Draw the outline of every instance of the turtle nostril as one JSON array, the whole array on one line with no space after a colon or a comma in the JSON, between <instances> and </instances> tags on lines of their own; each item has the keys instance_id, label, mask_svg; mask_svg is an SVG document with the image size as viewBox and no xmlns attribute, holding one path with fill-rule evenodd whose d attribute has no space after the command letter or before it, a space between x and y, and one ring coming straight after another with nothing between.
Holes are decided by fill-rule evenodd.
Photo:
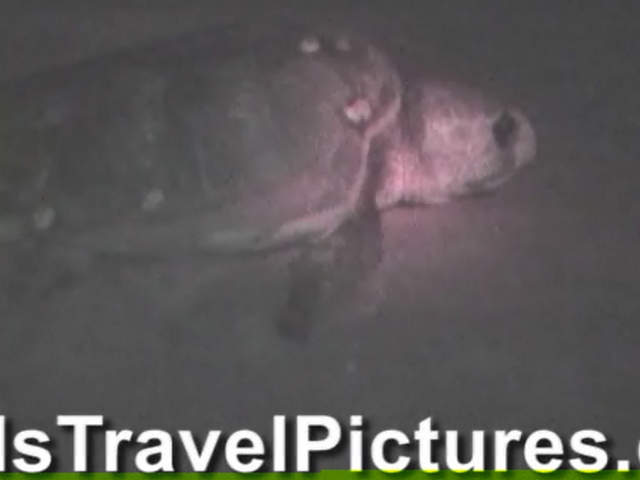
<instances>
[{"instance_id":1,"label":"turtle nostril","mask_svg":"<svg viewBox=\"0 0 640 480\"><path fill-rule=\"evenodd\" d=\"M492 132L495 140L499 147L503 149L510 146L519 127L518 121L514 117L512 114L505 110L495 121L492 126Z\"/></svg>"}]
</instances>

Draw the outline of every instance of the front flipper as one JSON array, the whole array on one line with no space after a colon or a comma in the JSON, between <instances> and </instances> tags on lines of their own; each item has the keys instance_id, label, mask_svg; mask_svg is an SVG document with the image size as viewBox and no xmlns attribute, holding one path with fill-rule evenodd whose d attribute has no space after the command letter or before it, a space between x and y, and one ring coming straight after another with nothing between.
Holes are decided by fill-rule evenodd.
<instances>
[{"instance_id":1,"label":"front flipper","mask_svg":"<svg viewBox=\"0 0 640 480\"><path fill-rule=\"evenodd\" d=\"M289 266L290 290L284 307L275 320L277 331L285 338L301 341L307 339L316 319L323 314L329 312L355 292L360 283L375 271L383 257L381 213L376 202L376 195L379 186L385 152L384 142L377 142L369 160L369 168L362 189L362 194L355 208L355 214L351 216L331 234L301 250Z\"/></svg>"},{"instance_id":2,"label":"front flipper","mask_svg":"<svg viewBox=\"0 0 640 480\"><path fill-rule=\"evenodd\" d=\"M325 238L336 231L350 215L344 205L340 206L294 220L272 230L236 230L220 231L203 236L197 243L197 248L207 252L226 254L242 254L282 249L296 245L316 242Z\"/></svg>"},{"instance_id":3,"label":"front flipper","mask_svg":"<svg viewBox=\"0 0 640 480\"><path fill-rule=\"evenodd\" d=\"M276 229L268 231L220 231L203 237L198 246L206 251L222 253L243 253L263 251L284 248L297 244L312 242L322 242L336 232L357 213L361 206L369 178L372 144L395 125L402 105L402 85L400 79L394 75L388 88L388 98L371 121L361 125L349 120L349 105L345 106L345 128L355 128L361 136L358 168L344 202L334 207L304 216L285 223Z\"/></svg>"},{"instance_id":4,"label":"front flipper","mask_svg":"<svg viewBox=\"0 0 640 480\"><path fill-rule=\"evenodd\" d=\"M380 212L375 208L369 208L350 219L331 235L319 242L302 250L289 265L290 290L284 307L275 320L278 333L285 338L300 341L307 340L316 319L343 301L357 288L361 281L374 272L382 258L382 234Z\"/></svg>"}]
</instances>

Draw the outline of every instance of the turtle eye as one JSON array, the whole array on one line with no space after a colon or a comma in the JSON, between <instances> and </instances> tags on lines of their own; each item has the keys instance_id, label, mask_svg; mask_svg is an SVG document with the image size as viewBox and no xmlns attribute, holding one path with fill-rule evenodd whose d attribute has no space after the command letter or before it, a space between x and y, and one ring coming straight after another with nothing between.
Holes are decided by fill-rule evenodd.
<instances>
[{"instance_id":1,"label":"turtle eye","mask_svg":"<svg viewBox=\"0 0 640 480\"><path fill-rule=\"evenodd\" d=\"M496 142L501 149L505 149L511 145L516 134L519 126L517 121L512 114L505 110L501 114L494 122L492 126L492 133Z\"/></svg>"}]
</instances>

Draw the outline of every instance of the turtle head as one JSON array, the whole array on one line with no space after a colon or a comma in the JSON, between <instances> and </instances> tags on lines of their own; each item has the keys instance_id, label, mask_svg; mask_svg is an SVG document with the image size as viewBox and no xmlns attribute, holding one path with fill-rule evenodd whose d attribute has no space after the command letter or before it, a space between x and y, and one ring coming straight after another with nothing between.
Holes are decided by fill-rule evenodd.
<instances>
[{"instance_id":1,"label":"turtle head","mask_svg":"<svg viewBox=\"0 0 640 480\"><path fill-rule=\"evenodd\" d=\"M530 121L519 109L501 104L488 99L481 93L456 84L424 83L405 104L407 117L406 137L402 149L393 149L387 161L391 165L387 170L384 187L388 197L400 202L423 204L445 203L459 197L493 191L509 179L514 173L534 160L536 153L536 136Z\"/></svg>"}]
</instances>

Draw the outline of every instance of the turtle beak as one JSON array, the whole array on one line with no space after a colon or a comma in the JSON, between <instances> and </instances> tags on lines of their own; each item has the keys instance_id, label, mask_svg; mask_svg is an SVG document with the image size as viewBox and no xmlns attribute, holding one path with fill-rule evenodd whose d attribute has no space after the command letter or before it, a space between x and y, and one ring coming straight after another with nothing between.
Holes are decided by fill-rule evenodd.
<instances>
[{"instance_id":1,"label":"turtle beak","mask_svg":"<svg viewBox=\"0 0 640 480\"><path fill-rule=\"evenodd\" d=\"M509 112L516 120L518 124L517 133L517 137L514 142L512 147L514 152L515 164L516 168L521 168L533 162L536 158L537 142L535 132L531 123L527 117L520 110L512 108Z\"/></svg>"}]
</instances>

